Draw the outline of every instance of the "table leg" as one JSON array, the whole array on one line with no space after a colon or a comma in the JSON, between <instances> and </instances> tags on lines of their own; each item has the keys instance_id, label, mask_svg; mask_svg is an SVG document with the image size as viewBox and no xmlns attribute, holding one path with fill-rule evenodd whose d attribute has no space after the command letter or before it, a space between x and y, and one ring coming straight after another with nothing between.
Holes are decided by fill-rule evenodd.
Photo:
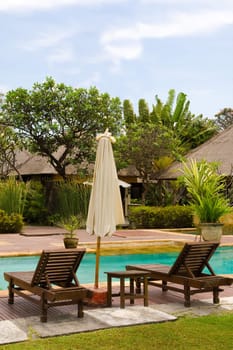
<instances>
[{"instance_id":1,"label":"table leg","mask_svg":"<svg viewBox=\"0 0 233 350\"><path fill-rule=\"evenodd\" d=\"M147 277L144 276L144 284L143 282L144 288L144 306L148 306L148 281Z\"/></svg>"},{"instance_id":2,"label":"table leg","mask_svg":"<svg viewBox=\"0 0 233 350\"><path fill-rule=\"evenodd\" d=\"M130 304L134 304L134 280L135 282L134 278L130 278L130 296L133 296L131 297L130 298Z\"/></svg>"},{"instance_id":3,"label":"table leg","mask_svg":"<svg viewBox=\"0 0 233 350\"><path fill-rule=\"evenodd\" d=\"M120 277L120 308L125 308L125 279L124 277Z\"/></svg>"},{"instance_id":4,"label":"table leg","mask_svg":"<svg viewBox=\"0 0 233 350\"><path fill-rule=\"evenodd\" d=\"M107 278L107 306L111 307L112 305L112 278L108 273Z\"/></svg>"}]
</instances>

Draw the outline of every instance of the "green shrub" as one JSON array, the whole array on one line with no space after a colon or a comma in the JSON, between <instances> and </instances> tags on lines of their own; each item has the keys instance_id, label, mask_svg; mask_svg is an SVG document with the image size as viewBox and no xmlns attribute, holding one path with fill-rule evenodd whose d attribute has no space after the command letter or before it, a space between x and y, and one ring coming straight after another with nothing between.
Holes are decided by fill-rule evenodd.
<instances>
[{"instance_id":1,"label":"green shrub","mask_svg":"<svg viewBox=\"0 0 233 350\"><path fill-rule=\"evenodd\" d=\"M23 227L23 218L21 214L11 213L13 214L7 214L4 210L0 210L0 233L20 233Z\"/></svg>"},{"instance_id":2,"label":"green shrub","mask_svg":"<svg viewBox=\"0 0 233 350\"><path fill-rule=\"evenodd\" d=\"M139 228L178 228L193 227L193 220L192 209L188 206L181 206L175 205L177 206L158 207L140 206L134 206L136 207L131 206L129 212L129 221L132 226Z\"/></svg>"},{"instance_id":3,"label":"green shrub","mask_svg":"<svg viewBox=\"0 0 233 350\"><path fill-rule=\"evenodd\" d=\"M38 225L48 224L48 211L46 207L46 201L45 188L41 183L40 181L31 181L30 183L30 187L27 193L25 205L24 210L24 220L29 224L40 224Z\"/></svg>"}]
</instances>

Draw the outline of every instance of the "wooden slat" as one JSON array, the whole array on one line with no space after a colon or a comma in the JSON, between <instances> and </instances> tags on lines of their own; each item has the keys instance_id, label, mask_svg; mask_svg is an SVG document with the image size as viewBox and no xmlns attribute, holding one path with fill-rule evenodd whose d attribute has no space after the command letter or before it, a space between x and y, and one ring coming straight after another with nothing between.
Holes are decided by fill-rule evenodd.
<instances>
[{"instance_id":1,"label":"wooden slat","mask_svg":"<svg viewBox=\"0 0 233 350\"><path fill-rule=\"evenodd\" d=\"M75 273L83 257L85 250L83 249L70 250L64 249L57 251L44 251L41 256L34 274L32 281L32 285L40 284L46 282L47 278L49 279L50 283L64 283L69 286L73 279L73 273Z\"/></svg>"},{"instance_id":2,"label":"wooden slat","mask_svg":"<svg viewBox=\"0 0 233 350\"><path fill-rule=\"evenodd\" d=\"M16 296L17 299L13 305L9 305L7 299L8 298L0 298L0 320L9 320L18 318L22 318L34 316L38 316L40 313L40 308L38 304L28 302L26 299L22 298ZM48 312L49 312L49 317L54 318L55 318L62 313L66 314L71 313L75 310L76 310L75 305L66 305L68 306L64 306L57 308L50 308Z\"/></svg>"},{"instance_id":3,"label":"wooden slat","mask_svg":"<svg viewBox=\"0 0 233 350\"><path fill-rule=\"evenodd\" d=\"M219 244L215 242L208 243L204 242L200 243L186 243L183 248L177 259L171 268L170 274L184 274L186 270L184 264L189 267L193 274L196 275L200 274L206 266L206 262L208 262L213 254L217 248Z\"/></svg>"}]
</instances>

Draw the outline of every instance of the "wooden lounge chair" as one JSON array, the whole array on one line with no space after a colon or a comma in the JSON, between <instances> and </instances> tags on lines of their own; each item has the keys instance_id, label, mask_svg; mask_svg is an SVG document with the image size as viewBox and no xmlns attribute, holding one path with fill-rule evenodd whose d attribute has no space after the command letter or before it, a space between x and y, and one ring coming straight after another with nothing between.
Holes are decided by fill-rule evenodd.
<instances>
[{"instance_id":1,"label":"wooden lounge chair","mask_svg":"<svg viewBox=\"0 0 233 350\"><path fill-rule=\"evenodd\" d=\"M21 272L5 272L4 277L9 283L9 295L8 304L14 304L14 293L15 293L41 306L41 322L47 322L47 311L49 307L73 304L77 304L78 308L78 317L83 317L83 300L86 296L87 292L85 288L80 286L79 282L76 275L76 271L80 264L85 252L85 249L64 249L60 250L53 250L43 251L40 258L35 271Z\"/></svg>"},{"instance_id":2,"label":"wooden lounge chair","mask_svg":"<svg viewBox=\"0 0 233 350\"><path fill-rule=\"evenodd\" d=\"M171 290L185 294L184 295L184 305L188 307L191 303L190 298L192 294L206 292L213 292L213 303L219 303L219 292L222 291L221 286L233 284L233 279L222 276L216 275L208 262L220 243L214 242L197 242L195 243L186 243L173 265L170 266L158 264L127 265L126 270L143 270L151 273L150 274L148 284L162 288L163 291ZM138 281L138 292L140 292L140 281ZM207 267L207 272L203 270Z\"/></svg>"}]
</instances>

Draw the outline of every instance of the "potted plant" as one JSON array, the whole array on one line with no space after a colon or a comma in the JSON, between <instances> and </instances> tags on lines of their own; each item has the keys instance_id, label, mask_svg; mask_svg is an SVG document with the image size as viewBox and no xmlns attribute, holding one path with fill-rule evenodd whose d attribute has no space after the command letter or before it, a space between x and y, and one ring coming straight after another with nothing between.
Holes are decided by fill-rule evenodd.
<instances>
[{"instance_id":1,"label":"potted plant","mask_svg":"<svg viewBox=\"0 0 233 350\"><path fill-rule=\"evenodd\" d=\"M184 163L182 180L190 197L189 203L193 210L194 215L198 218L201 237L205 240L213 240L220 241L223 225L220 221L220 218L225 214L231 212L231 208L228 201L224 195L224 177L217 172L217 164L213 163L209 163L206 161L197 162L196 160L191 160L190 164L188 165Z\"/></svg>"},{"instance_id":2,"label":"potted plant","mask_svg":"<svg viewBox=\"0 0 233 350\"><path fill-rule=\"evenodd\" d=\"M77 236L76 231L80 226L80 221L78 217L74 215L71 215L71 216L60 221L59 226L63 227L63 228L68 232L64 234L64 238L63 239L65 248L76 248L79 240Z\"/></svg>"}]
</instances>

